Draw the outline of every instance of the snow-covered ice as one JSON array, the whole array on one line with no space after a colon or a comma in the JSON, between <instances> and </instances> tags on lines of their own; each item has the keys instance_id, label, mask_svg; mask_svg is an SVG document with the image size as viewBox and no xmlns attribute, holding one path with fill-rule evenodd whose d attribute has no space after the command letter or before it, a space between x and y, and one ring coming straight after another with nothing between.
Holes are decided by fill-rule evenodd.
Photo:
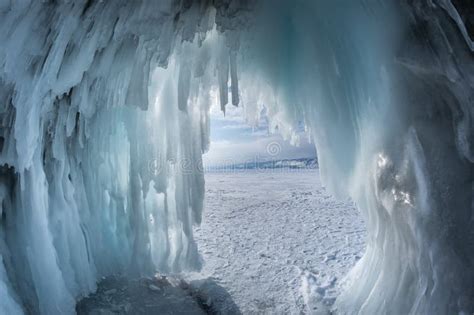
<instances>
[{"instance_id":1,"label":"snow-covered ice","mask_svg":"<svg viewBox=\"0 0 474 315\"><path fill-rule=\"evenodd\" d=\"M386 1L346 0L337 1L289 0L141 1L0 1L0 313L72 314L76 300L94 291L99 278L122 272L131 277L196 270L201 267L192 227L200 223L204 197L204 177L200 169L203 153L209 149L209 108L215 100L223 109L234 104L243 107L247 122L257 121L260 108L268 107L269 129L296 143L295 129L302 120L317 149L322 182L337 196L354 200L367 225L367 249L347 279L351 279L334 304L341 313L382 314L474 314L474 93L474 64L469 1L440 0ZM300 267L301 297L310 305L332 300L331 289L338 281ZM306 235L288 222L273 238L256 235L271 245L252 245L262 266L274 257L265 246L277 246L276 236L294 235L305 241L317 240L317 230ZM254 222L230 225L241 234L272 231L268 216L281 223L274 206L253 216ZM279 205L273 191L260 189L266 175L257 174L243 200L249 202L257 191ZM324 264L336 264L341 252L321 253ZM306 212L321 216L314 204ZM318 255L305 252L304 259L313 260ZM291 201L301 207L304 197ZM273 180L285 183L291 176ZM305 246L318 249L317 241Z\"/></svg>"},{"instance_id":2,"label":"snow-covered ice","mask_svg":"<svg viewBox=\"0 0 474 315\"><path fill-rule=\"evenodd\" d=\"M341 202L334 199L321 184L318 170L255 170L250 171L206 173L206 204L201 227L195 229L195 236L199 250L205 260L201 274L193 274L192 278L210 278L226 289L243 314L297 314L308 311L308 307L321 309L326 305L331 305L338 294L342 279L363 253L366 234L364 222L355 207L349 202ZM216 303L224 304L228 301L213 297ZM220 305L217 309L225 309L226 305Z\"/></svg>"}]
</instances>

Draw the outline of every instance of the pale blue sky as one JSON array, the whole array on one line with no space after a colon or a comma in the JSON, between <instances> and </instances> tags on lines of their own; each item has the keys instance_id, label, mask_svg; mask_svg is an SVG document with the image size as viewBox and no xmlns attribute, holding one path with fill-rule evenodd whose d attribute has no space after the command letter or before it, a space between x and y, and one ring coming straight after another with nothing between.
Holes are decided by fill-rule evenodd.
<instances>
[{"instance_id":1,"label":"pale blue sky","mask_svg":"<svg viewBox=\"0 0 474 315\"><path fill-rule=\"evenodd\" d=\"M314 146L303 131L304 127L302 125L299 133L300 137L300 142L299 146L292 146L289 141L285 141L280 134L270 134L268 130L268 122L265 113L265 108L261 113L261 117L257 127L252 128L244 121L242 108L227 105L225 117L218 108L211 108L211 144L209 152L204 154L204 164L210 166L226 164L226 165L240 163L267 160L275 160L301 158L316 157L316 152Z\"/></svg>"}]
</instances>

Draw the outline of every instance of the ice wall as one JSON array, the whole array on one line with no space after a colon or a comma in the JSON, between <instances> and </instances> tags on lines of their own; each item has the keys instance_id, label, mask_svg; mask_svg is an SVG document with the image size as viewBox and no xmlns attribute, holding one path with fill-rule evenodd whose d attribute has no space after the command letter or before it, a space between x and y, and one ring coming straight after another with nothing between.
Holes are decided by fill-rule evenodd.
<instances>
[{"instance_id":1,"label":"ice wall","mask_svg":"<svg viewBox=\"0 0 474 315\"><path fill-rule=\"evenodd\" d=\"M368 223L369 237L365 255L347 278L346 290L334 306L342 313L407 313L420 314L473 312L474 293L473 108L473 44L464 22L469 6L454 6L449 0L375 1L283 1L216 0L212 1L80 1L51 3L27 1L0 1L0 158L2 166L0 176L0 313L40 312L44 314L74 313L74 300L95 289L96 280L111 273L148 274L156 270L170 273L199 267L200 262L192 236L192 224L200 222L204 181L200 168L202 152L208 148L208 110L216 89L224 112L226 104L244 106L248 120L254 120L260 106L267 105L272 127L291 138L294 123L303 118L317 145L323 181L336 193L353 197Z\"/></svg>"},{"instance_id":2,"label":"ice wall","mask_svg":"<svg viewBox=\"0 0 474 315\"><path fill-rule=\"evenodd\" d=\"M324 181L336 194L353 197L365 219L368 227L367 251L345 281L345 292L336 300L335 309L341 313L384 314L441 314L472 313L474 309L474 128L473 42L462 20L472 18L472 5L457 2L459 10L449 1L275 1L262 3L257 10L252 33L241 35L241 47L250 47L243 54L241 86L245 94L247 77L258 78L264 92L268 85L273 92L262 96L265 103L270 104L274 119L283 123L303 117L316 143L321 174Z\"/></svg>"},{"instance_id":3,"label":"ice wall","mask_svg":"<svg viewBox=\"0 0 474 315\"><path fill-rule=\"evenodd\" d=\"M172 272L199 268L200 263L192 233L192 224L200 222L205 181L201 169L201 153L208 148L208 126L209 87L215 67L209 65L217 56L208 46L221 47L222 55L229 51L216 34L204 41L205 34L213 28L217 10L204 3L165 1L78 1L52 3L41 1L0 1L0 137L1 151L0 198L0 314L22 313L74 314L75 299L94 291L98 278L118 272L135 275L150 274L155 271Z\"/></svg>"}]
</instances>

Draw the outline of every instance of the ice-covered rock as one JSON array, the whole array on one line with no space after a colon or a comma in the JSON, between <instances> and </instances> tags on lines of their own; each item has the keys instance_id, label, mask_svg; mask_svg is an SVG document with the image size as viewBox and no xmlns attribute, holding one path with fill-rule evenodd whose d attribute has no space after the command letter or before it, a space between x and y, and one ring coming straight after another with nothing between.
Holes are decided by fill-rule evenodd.
<instances>
[{"instance_id":1,"label":"ice-covered rock","mask_svg":"<svg viewBox=\"0 0 474 315\"><path fill-rule=\"evenodd\" d=\"M365 217L369 232L367 251L347 280L348 292L337 301L338 311L357 310L363 313L453 313L474 310L474 222L473 193L474 133L472 40L463 20L465 7L447 0L381 1L278 1L226 0L204 1L48 1L0 1L0 198L0 310L8 313L31 312L61 314L74 312L75 299L95 290L97 278L117 272L146 275L156 270L177 272L200 267L191 227L200 221L204 189L201 155L209 146L209 107L217 95L224 111L226 103L243 106L250 122L265 104L272 128L291 140L296 123L303 118L318 147L318 161L323 179L335 194L351 196Z\"/></svg>"}]
</instances>

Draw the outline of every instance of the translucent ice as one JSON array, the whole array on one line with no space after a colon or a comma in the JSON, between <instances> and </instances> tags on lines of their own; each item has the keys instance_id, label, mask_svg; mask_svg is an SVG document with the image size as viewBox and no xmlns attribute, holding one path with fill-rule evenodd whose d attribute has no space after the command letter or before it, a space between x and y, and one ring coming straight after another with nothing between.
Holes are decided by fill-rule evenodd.
<instances>
[{"instance_id":1,"label":"translucent ice","mask_svg":"<svg viewBox=\"0 0 474 315\"><path fill-rule=\"evenodd\" d=\"M74 300L95 290L97 278L120 271L135 275L198 269L200 262L192 234L192 224L200 222L204 189L200 155L209 147L209 108L217 89L223 111L231 96L231 104L243 106L249 121L255 121L262 106L267 107L271 127L290 139L297 122L303 119L317 145L322 178L335 194L352 196L368 224L367 252L347 278L347 289L334 306L341 312L426 314L470 312L474 311L474 210L473 193L474 133L472 40L457 7L449 0L382 1L238 0L194 1L80 1L51 3L27 1L0 1L0 201L0 311L52 314L74 313Z\"/></svg>"}]
</instances>

